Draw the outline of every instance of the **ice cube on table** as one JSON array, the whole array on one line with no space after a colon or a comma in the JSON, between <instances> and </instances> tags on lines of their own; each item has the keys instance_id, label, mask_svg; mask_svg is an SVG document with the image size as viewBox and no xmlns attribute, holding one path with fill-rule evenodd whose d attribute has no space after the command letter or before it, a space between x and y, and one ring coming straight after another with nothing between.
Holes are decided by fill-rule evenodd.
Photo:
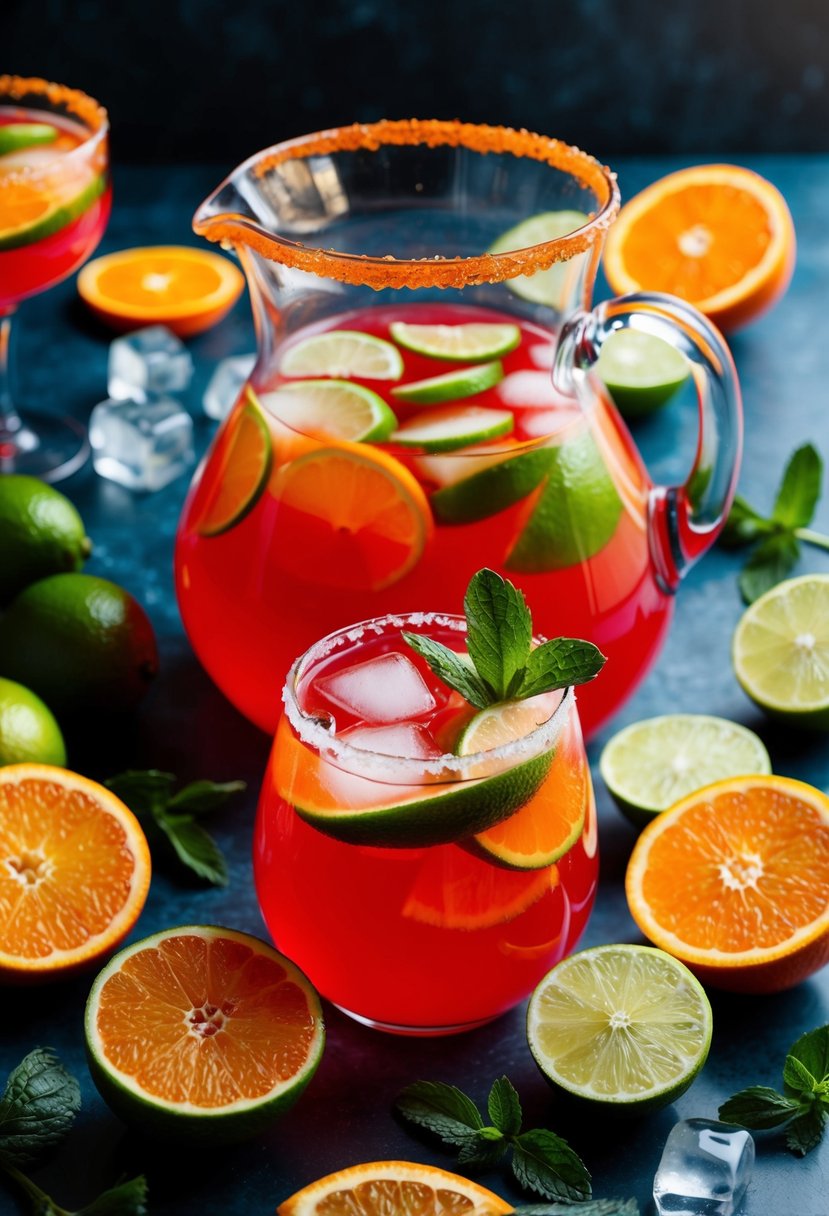
<instances>
[{"instance_id":1,"label":"ice cube on table","mask_svg":"<svg viewBox=\"0 0 829 1216\"><path fill-rule=\"evenodd\" d=\"M377 754L402 758L431 759L442 755L441 750L428 730L420 723L403 722L380 726L360 726L344 731L340 737L355 747Z\"/></svg>"},{"instance_id":2,"label":"ice cube on table","mask_svg":"<svg viewBox=\"0 0 829 1216\"><path fill-rule=\"evenodd\" d=\"M733 1125L700 1118L681 1120L672 1129L668 1136L654 1181L653 1194L658 1216L732 1216L746 1188L754 1162L755 1150L753 1138L749 1132Z\"/></svg>"},{"instance_id":3,"label":"ice cube on table","mask_svg":"<svg viewBox=\"0 0 829 1216\"><path fill-rule=\"evenodd\" d=\"M193 373L193 360L183 342L165 326L155 325L127 334L113 341L109 347L108 370L108 391L110 399L144 401L156 395L184 392L189 386Z\"/></svg>"},{"instance_id":4,"label":"ice cube on table","mask_svg":"<svg viewBox=\"0 0 829 1216\"><path fill-rule=\"evenodd\" d=\"M406 656L397 652L391 652L340 669L331 675L318 678L315 685L331 703L350 712L364 722L379 724L398 722L421 716L435 707L435 700L416 667Z\"/></svg>"},{"instance_id":5,"label":"ice cube on table","mask_svg":"<svg viewBox=\"0 0 829 1216\"><path fill-rule=\"evenodd\" d=\"M214 370L203 396L202 405L205 414L212 419L220 421L225 418L236 401L256 362L255 354L228 357L220 361Z\"/></svg>"},{"instance_id":6,"label":"ice cube on table","mask_svg":"<svg viewBox=\"0 0 829 1216\"><path fill-rule=\"evenodd\" d=\"M89 424L89 436L94 466L98 474L132 490L153 491L163 488L187 469L193 458L193 425L191 417L178 401L168 397L160 397L146 403L130 401L106 400L93 408Z\"/></svg>"}]
</instances>

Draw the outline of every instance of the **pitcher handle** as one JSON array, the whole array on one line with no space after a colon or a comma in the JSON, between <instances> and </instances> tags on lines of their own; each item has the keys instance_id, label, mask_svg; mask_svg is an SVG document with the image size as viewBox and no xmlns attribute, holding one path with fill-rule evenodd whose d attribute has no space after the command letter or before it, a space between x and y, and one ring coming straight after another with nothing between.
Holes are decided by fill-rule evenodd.
<instances>
[{"instance_id":1,"label":"pitcher handle","mask_svg":"<svg viewBox=\"0 0 829 1216\"><path fill-rule=\"evenodd\" d=\"M742 446L742 409L740 389L733 360L722 335L698 310L676 297L659 293L635 293L601 303L591 312L579 312L568 320L561 332L553 374L554 385L562 392L581 397L587 392L586 374L594 367L604 341L615 331L630 327L665 340L688 358L697 390L699 414L699 432L696 455L689 475L682 485L652 487L649 499L649 541L657 579L664 591L673 592L683 576L716 539L728 515L737 483Z\"/></svg>"}]
</instances>

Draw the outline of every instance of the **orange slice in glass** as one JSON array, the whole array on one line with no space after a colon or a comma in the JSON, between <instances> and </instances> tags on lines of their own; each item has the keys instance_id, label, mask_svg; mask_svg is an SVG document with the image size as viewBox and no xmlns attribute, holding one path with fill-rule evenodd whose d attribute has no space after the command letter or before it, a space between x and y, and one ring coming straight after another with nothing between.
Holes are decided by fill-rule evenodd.
<instances>
[{"instance_id":1,"label":"orange slice in glass","mask_svg":"<svg viewBox=\"0 0 829 1216\"><path fill-rule=\"evenodd\" d=\"M640 929L652 942L688 965L705 984L741 992L772 992L794 986L829 961L829 797L809 785L784 777L756 774L723 780L683 798L644 829L632 852L625 880L629 908Z\"/></svg>"},{"instance_id":2,"label":"orange slice in glass","mask_svg":"<svg viewBox=\"0 0 829 1216\"><path fill-rule=\"evenodd\" d=\"M624 207L608 233L603 267L611 286L618 295L638 291L666 292L688 300L726 332L737 329L763 313L785 292L794 268L796 240L792 217L780 192L763 177L743 167L719 164L694 167L670 174L645 189Z\"/></svg>"},{"instance_id":3,"label":"orange slice in glass","mask_svg":"<svg viewBox=\"0 0 829 1216\"><path fill-rule=\"evenodd\" d=\"M322 1178L296 1193L278 1207L276 1216L390 1216L485 1216L501 1216L515 1209L494 1193L463 1177L432 1166L400 1161L382 1161L351 1166Z\"/></svg>"},{"instance_id":4,"label":"orange slice in glass","mask_svg":"<svg viewBox=\"0 0 829 1216\"><path fill-rule=\"evenodd\" d=\"M243 520L257 503L267 484L272 464L272 441L266 417L252 394L248 394L240 401L217 436L216 445L198 490L192 516L193 526L202 535L215 536L226 532Z\"/></svg>"},{"instance_id":5,"label":"orange slice in glass","mask_svg":"<svg viewBox=\"0 0 829 1216\"><path fill-rule=\"evenodd\" d=\"M471 931L488 929L512 921L559 885L559 876L556 867L526 872L494 866L462 849L426 850L402 909L405 918L438 928Z\"/></svg>"},{"instance_id":6,"label":"orange slice in glass","mask_svg":"<svg viewBox=\"0 0 829 1216\"><path fill-rule=\"evenodd\" d=\"M182 337L197 334L211 327L223 318L239 297L244 287L244 276L228 259L209 251L181 246L158 246L133 248L103 256L88 263L78 275L78 290L85 303L106 324L120 333L153 324L163 324Z\"/></svg>"},{"instance_id":7,"label":"orange slice in glass","mask_svg":"<svg viewBox=\"0 0 829 1216\"><path fill-rule=\"evenodd\" d=\"M116 796L101 786L65 769L37 764L21 764L0 768L0 979L13 982L53 978L86 966L114 948L132 928L145 902L150 880L150 856L146 840L136 818Z\"/></svg>"}]
</instances>

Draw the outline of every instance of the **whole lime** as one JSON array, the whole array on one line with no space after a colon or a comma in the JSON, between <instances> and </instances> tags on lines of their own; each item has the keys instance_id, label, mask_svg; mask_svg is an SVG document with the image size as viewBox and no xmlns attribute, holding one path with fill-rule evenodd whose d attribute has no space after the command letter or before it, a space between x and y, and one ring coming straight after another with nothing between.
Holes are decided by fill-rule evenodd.
<instances>
[{"instance_id":1,"label":"whole lime","mask_svg":"<svg viewBox=\"0 0 829 1216\"><path fill-rule=\"evenodd\" d=\"M91 551L91 542L85 534L84 525L75 507L63 494L36 478L22 475L7 474L0 477L0 605L8 604L22 589L37 580L52 574L79 570Z\"/></svg>"},{"instance_id":2,"label":"whole lime","mask_svg":"<svg viewBox=\"0 0 829 1216\"><path fill-rule=\"evenodd\" d=\"M66 763L66 750L60 729L53 715L43 701L28 689L13 681L0 678L0 766L29 762L54 765L64 767Z\"/></svg>"},{"instance_id":3,"label":"whole lime","mask_svg":"<svg viewBox=\"0 0 829 1216\"><path fill-rule=\"evenodd\" d=\"M130 593L110 581L81 573L64 573L43 579L22 590L0 619L0 674L33 689L56 712L81 708L108 710L131 709L142 698L159 667L155 634L146 613Z\"/></svg>"}]
</instances>

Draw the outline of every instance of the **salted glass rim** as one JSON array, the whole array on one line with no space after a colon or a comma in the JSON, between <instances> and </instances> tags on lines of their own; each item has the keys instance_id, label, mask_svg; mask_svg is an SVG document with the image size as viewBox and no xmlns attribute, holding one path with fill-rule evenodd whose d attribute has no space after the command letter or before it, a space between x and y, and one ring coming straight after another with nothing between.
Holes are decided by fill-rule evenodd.
<instances>
[{"instance_id":1,"label":"salted glass rim","mask_svg":"<svg viewBox=\"0 0 829 1216\"><path fill-rule=\"evenodd\" d=\"M0 75L0 109L7 105L16 105L36 109L31 99L41 97L56 109L60 108L66 117L75 118L89 133L76 147L61 155L60 165L87 158L106 137L109 131L109 120L107 110L93 98L81 90L36 77L24 77L8 74ZM28 180L52 176L55 172L55 164L38 167L23 167L11 173L10 177L24 177Z\"/></svg>"},{"instance_id":2,"label":"salted glass rim","mask_svg":"<svg viewBox=\"0 0 829 1216\"><path fill-rule=\"evenodd\" d=\"M430 759L394 756L361 747L335 735L317 715L307 713L300 707L297 695L298 684L312 666L341 648L359 643L364 637L381 637L386 630L401 631L404 627L425 628L434 626L466 633L466 618L455 614L415 612L374 617L334 631L308 648L291 666L282 693L286 717L302 743L313 748L347 772L372 780L397 785L428 785L478 780L508 770L508 766L532 759L550 750L556 743L575 705L574 688L568 687L548 719L519 739L492 749L460 756L448 752ZM480 772L482 766L488 766L492 771Z\"/></svg>"}]
</instances>

